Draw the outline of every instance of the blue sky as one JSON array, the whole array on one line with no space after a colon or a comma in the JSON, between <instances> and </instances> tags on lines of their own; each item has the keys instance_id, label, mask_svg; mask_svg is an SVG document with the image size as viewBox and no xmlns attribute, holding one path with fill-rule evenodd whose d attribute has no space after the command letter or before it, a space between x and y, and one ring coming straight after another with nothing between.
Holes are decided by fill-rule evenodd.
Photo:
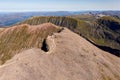
<instances>
[{"instance_id":1,"label":"blue sky","mask_svg":"<svg viewBox=\"0 0 120 80\"><path fill-rule=\"evenodd\" d=\"M89 10L120 10L120 0L1 0L0 3L0 11L74 11Z\"/></svg>"}]
</instances>

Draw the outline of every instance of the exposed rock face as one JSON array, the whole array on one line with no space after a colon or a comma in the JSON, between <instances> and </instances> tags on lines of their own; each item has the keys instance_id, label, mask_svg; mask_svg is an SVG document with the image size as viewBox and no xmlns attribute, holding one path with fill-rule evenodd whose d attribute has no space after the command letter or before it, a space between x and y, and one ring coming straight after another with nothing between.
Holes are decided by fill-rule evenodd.
<instances>
[{"instance_id":1,"label":"exposed rock face","mask_svg":"<svg viewBox=\"0 0 120 80\"><path fill-rule=\"evenodd\" d=\"M33 48L31 49L25 50L19 54L18 54L8 61L4 65L0 66L0 80L120 80L120 58L117 57L101 50L96 47L87 41L85 39L74 33L65 28L62 32L53 34L53 35L46 38L47 45L49 46L49 51L47 52L37 48Z\"/></svg>"}]
</instances>

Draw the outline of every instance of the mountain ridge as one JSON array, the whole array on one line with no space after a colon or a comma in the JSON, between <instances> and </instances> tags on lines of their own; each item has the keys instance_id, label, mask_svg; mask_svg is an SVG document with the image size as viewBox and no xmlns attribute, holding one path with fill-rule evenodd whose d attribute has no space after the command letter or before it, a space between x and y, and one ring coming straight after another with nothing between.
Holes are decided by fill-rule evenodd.
<instances>
[{"instance_id":1,"label":"mountain ridge","mask_svg":"<svg viewBox=\"0 0 120 80\"><path fill-rule=\"evenodd\" d=\"M45 22L50 22L56 25L69 28L69 29L78 34L82 36L88 40L93 43L97 46L100 47L98 46L104 47L102 48L100 48L106 51L111 51L113 52L110 53L114 52L114 51L111 50L117 50L118 51L115 51L116 52L112 54L116 55L117 53L117 56L120 56L120 46L119 39L120 35L119 30L117 32L114 30L108 27L111 25L112 28L112 26L114 27L113 23L116 23L114 24L118 25L118 30L120 25L119 22L119 20L115 18L116 19L109 17L111 16L106 17L110 19L109 20L105 19L107 18L101 17L97 19L92 21L80 20L78 18L76 19L77 18L67 17L62 17L50 16L46 16L48 17L42 16L44 17L33 17L26 20L20 23L17 24L23 24L27 23L25 24L36 25L41 24ZM102 24L101 21L105 21L105 24ZM110 50L106 49L103 49L103 48L107 48L107 46ZM111 22L108 21L110 20Z\"/></svg>"},{"instance_id":2,"label":"mountain ridge","mask_svg":"<svg viewBox=\"0 0 120 80\"><path fill-rule=\"evenodd\" d=\"M103 51L96 47L80 36L76 34L65 28L59 33L54 33L51 38L54 39L55 43L56 46L54 51L53 51L49 54L45 54L48 53L38 48L33 48L26 50L23 51L15 56L11 59L7 61L4 65L0 66L0 80L24 80L41 80L39 79L46 80L67 80L67 79L71 80L75 79L76 80L97 80L95 79L102 80L119 80L120 78L119 73L120 75L120 69L119 71L120 65L120 58L117 57L113 55ZM51 39L47 42L51 43ZM12 74L11 72L12 70Z\"/></svg>"}]
</instances>

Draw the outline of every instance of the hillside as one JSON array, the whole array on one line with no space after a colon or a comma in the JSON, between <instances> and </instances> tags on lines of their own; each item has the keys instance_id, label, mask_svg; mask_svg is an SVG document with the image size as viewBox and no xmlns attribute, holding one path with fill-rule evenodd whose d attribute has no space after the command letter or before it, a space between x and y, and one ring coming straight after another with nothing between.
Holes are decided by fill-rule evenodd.
<instances>
[{"instance_id":1,"label":"hillside","mask_svg":"<svg viewBox=\"0 0 120 80\"><path fill-rule=\"evenodd\" d=\"M9 28L1 29L0 34L0 64L2 64L6 62L6 60L10 59L16 54L24 50L32 48L42 48L44 49L43 45L47 36L50 35L51 35L55 32L59 32L61 29L50 23L48 23L44 24L35 26L32 26L25 24L20 25L11 27Z\"/></svg>"},{"instance_id":2,"label":"hillside","mask_svg":"<svg viewBox=\"0 0 120 80\"><path fill-rule=\"evenodd\" d=\"M115 31L115 32L120 34L120 19L115 18L113 17L105 16L99 19L98 20L98 24L101 25L106 26L106 28L111 29L109 30Z\"/></svg>"},{"instance_id":3,"label":"hillside","mask_svg":"<svg viewBox=\"0 0 120 80\"><path fill-rule=\"evenodd\" d=\"M117 57L101 50L90 43L86 40L80 36L76 34L65 28L61 32L52 34L51 36L46 37L46 44L49 48L50 49L46 52L38 47L33 47L29 49L21 51L21 52L16 55L11 59L4 64L5 65L0 66L0 80L120 80L120 58ZM30 27L27 32L29 32L32 34L34 34L34 30L36 32L41 32L41 29L36 29L37 26L34 26L34 27ZM33 40L29 40L27 41L28 43L32 41L33 42L37 43L35 37L31 36ZM45 29L46 28L46 30L45 32L51 30L45 26L49 25L44 24ZM11 35L11 39L14 39L14 37L15 36ZM40 40L41 36L42 35L37 35ZM19 27L17 28L23 28L21 27L23 26ZM16 41L19 43L20 39L19 41ZM22 31L21 29L18 30ZM20 43L23 44L23 42ZM43 25L41 25L42 26L43 28ZM14 28L9 28L12 29ZM2 38L5 39L7 38ZM18 38L21 39L23 38Z\"/></svg>"},{"instance_id":4,"label":"hillside","mask_svg":"<svg viewBox=\"0 0 120 80\"><path fill-rule=\"evenodd\" d=\"M78 17L71 18L73 17L53 17L47 16L49 17L33 17L24 21L18 24L25 24L36 25L48 22L50 22L56 25L66 27L73 31L74 32L82 36L98 47L104 50L114 54L114 55L119 56L120 56L120 32L119 34L120 28L120 20L109 16L105 17L101 17L97 18L94 17L94 20L92 15L92 17L90 16L84 18L84 17L83 15L81 20L79 15L79 19Z\"/></svg>"}]
</instances>

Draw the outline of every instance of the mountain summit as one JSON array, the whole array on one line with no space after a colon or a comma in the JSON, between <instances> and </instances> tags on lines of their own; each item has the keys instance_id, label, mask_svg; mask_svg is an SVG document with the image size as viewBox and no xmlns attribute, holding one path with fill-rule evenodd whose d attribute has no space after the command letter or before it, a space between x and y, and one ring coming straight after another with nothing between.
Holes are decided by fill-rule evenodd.
<instances>
[{"instance_id":1,"label":"mountain summit","mask_svg":"<svg viewBox=\"0 0 120 80\"><path fill-rule=\"evenodd\" d=\"M50 24L46 23L38 26L34 26L24 27L26 28L22 30L23 26L12 27L1 31L1 32L3 36L2 38L4 42L4 39L8 38L9 41L6 41L8 46L14 42L15 41L18 43L19 49L14 50L13 53L16 53L12 56L10 60L9 60L4 64L0 66L0 80L119 80L120 78L120 58L101 50L80 36L79 35L72 32L66 28L62 29L52 24ZM22 50L21 49L21 45L24 45L28 47ZM6 37L4 38L5 33L9 34L10 38ZM22 39L27 40L23 43ZM47 36L43 37L43 33L44 35L46 34ZM38 44L40 40L40 48ZM16 52L14 51L20 50L22 51ZM12 46L16 48L16 45ZM23 37L17 36L22 35ZM18 35L14 35L17 33L18 33ZM20 33L24 33L24 34L20 34ZM25 35L26 39L24 39ZM6 48L6 50L8 49L10 48ZM16 32L13 31L15 30ZM25 32L23 31L26 30ZM11 41L9 40L12 39Z\"/></svg>"}]
</instances>

